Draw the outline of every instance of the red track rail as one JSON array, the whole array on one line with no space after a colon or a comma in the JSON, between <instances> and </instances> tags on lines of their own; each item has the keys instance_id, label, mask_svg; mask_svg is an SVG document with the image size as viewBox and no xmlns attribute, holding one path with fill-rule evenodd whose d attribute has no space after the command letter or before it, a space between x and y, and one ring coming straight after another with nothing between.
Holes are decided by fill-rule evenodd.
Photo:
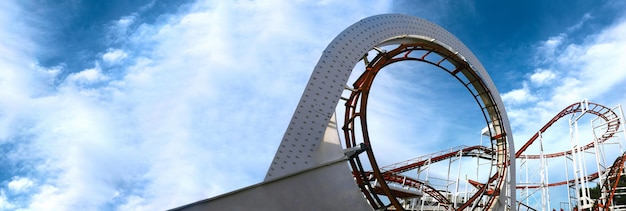
<instances>
[{"instance_id":1,"label":"red track rail","mask_svg":"<svg viewBox=\"0 0 626 211\"><path fill-rule=\"evenodd\" d=\"M588 102L588 104L580 103L574 103L564 109L555 116L536 133L517 151L516 156L517 158L536 159L540 159L542 155L522 155L528 148L531 145L539 138L541 133L543 133L556 122L562 118L570 114L586 112L597 116L605 120L607 124L607 128L604 134L598 138L597 142L601 143L611 138L618 130L620 126L619 116L611 109L596 103ZM543 155L547 158L559 157L567 154L571 154L572 150L565 151L547 154ZM594 147L594 142L592 142L574 150L578 152L587 150Z\"/></svg>"},{"instance_id":2,"label":"red track rail","mask_svg":"<svg viewBox=\"0 0 626 211\"><path fill-rule=\"evenodd\" d=\"M388 52L377 48L378 53L370 63L366 54L363 60L366 64L366 70L354 83L351 89L350 97L346 99L344 123L342 129L344 133L346 148L359 147L363 148L372 170L367 174L359 156L352 156L349 161L350 166L355 176L355 180L365 197L374 209L380 209L388 206L392 206L399 211L403 209L397 198L387 184L385 178L393 178L392 173L382 173L377 163L370 143L367 122L367 105L370 88L377 73L387 65L397 62L410 60L424 62L434 65L449 73L465 86L475 99L480 108L487 125L495 125L491 140L492 150L495 155L491 157L493 164L489 174L495 175L488 182L499 191L503 185L508 167L507 163L510 159L506 135L509 131L505 127L503 118L500 113L500 107L496 104L494 96L481 77L464 59L448 49L432 42L411 40L410 44L401 44L396 48ZM485 206L486 210L494 205L499 195L484 195L486 189L482 188L457 209L463 210L476 201L486 197L488 202ZM382 193L372 193L371 177L380 182L380 188L391 204L384 204L378 195ZM431 53L438 54L441 58L435 61L428 60ZM455 67L444 66L442 61L446 61ZM442 159L451 155L443 155ZM359 128L361 135L357 135Z\"/></svg>"},{"instance_id":3,"label":"red track rail","mask_svg":"<svg viewBox=\"0 0 626 211\"><path fill-rule=\"evenodd\" d=\"M423 166L430 163L435 163L444 160L449 159L453 157L459 156L469 157L467 156L486 158L484 156L485 154L491 156L495 155L492 149L488 147L478 145L469 147L463 146L457 150L452 149L420 157L420 158L409 160L410 161L414 160L416 162L402 162L394 164L389 165L381 168L383 171L397 174L409 171ZM403 163L407 163L406 165L398 166L398 165ZM494 158L489 157L490 160Z\"/></svg>"},{"instance_id":4,"label":"red track rail","mask_svg":"<svg viewBox=\"0 0 626 211\"><path fill-rule=\"evenodd\" d=\"M383 179L387 182L390 182L411 187L418 189L436 199L440 204L442 206L448 209L451 203L447 198L447 197L443 195L437 190L433 187L419 180L413 178L395 174L385 174ZM368 176L372 174L372 172L365 172Z\"/></svg>"},{"instance_id":5,"label":"red track rail","mask_svg":"<svg viewBox=\"0 0 626 211\"><path fill-rule=\"evenodd\" d=\"M615 112L607 107L596 103L588 102L588 107L583 107L586 105L582 103L575 103L567 107L554 117L536 133L520 149L516 154L516 158L537 159L542 157L539 155L521 155L539 136L539 134L544 132L558 120L570 114L585 112L598 116L606 121L607 127L605 133L600 136L597 141L600 143L604 142L614 136L621 124L619 117ZM572 153L572 151L580 152L594 147L594 142L592 141L591 143L575 149L561 152L547 154L543 155L547 158L553 158L567 155ZM560 186L561 185L571 184L578 181L575 179L567 181L563 181L547 184L548 187ZM600 173L596 172L585 177L585 181L592 181L598 178ZM533 188L539 188L542 186L536 185L532 186L517 186L516 189Z\"/></svg>"},{"instance_id":6,"label":"red track rail","mask_svg":"<svg viewBox=\"0 0 626 211\"><path fill-rule=\"evenodd\" d=\"M472 146L470 147L463 146L434 153L405 161L382 167L381 169L386 181L397 183L401 177L405 182L407 177L398 175L398 174L419 168L423 166L452 158L458 156L470 156L491 159L494 154L493 149L483 146ZM587 104L581 103L574 103L564 109L555 116L525 143L516 154L516 158L535 159L541 158L541 155L523 155L522 153L540 137L540 134L544 132L556 122L567 115L584 112L595 115L605 120L607 130L598 138L597 142L601 143L613 137L618 131L621 123L618 115L612 110L602 105L596 103L588 102ZM610 187L616 185L626 160L626 156L623 155L616 160L612 167L610 167L609 178L618 178L611 181L607 180L605 185L607 190L613 190L608 201L605 203L609 204L614 194L615 187ZM420 188L426 193L437 199L439 203L449 205L449 200L443 199L436 194L429 191L434 189L415 179L410 179L415 182L408 183L411 187ZM547 154L543 155L547 158L551 158L563 156L576 152L587 150L594 147L594 141L576 149L566 151ZM570 184L577 182L576 178L568 181L564 181L547 184L548 187ZM598 172L597 172L584 177L586 181L592 181L600 177ZM485 185L474 181L469 181L471 184L480 189L485 188ZM516 189L532 188L530 189L539 188L543 186L535 185L530 186L517 186ZM487 190L486 194L493 194L494 190ZM490 178L489 183L497 177L497 174Z\"/></svg>"},{"instance_id":7,"label":"red track rail","mask_svg":"<svg viewBox=\"0 0 626 211\"><path fill-rule=\"evenodd\" d=\"M588 102L589 108L584 110L581 103L575 103L567 107L554 117L527 141L516 154L516 158L539 159L541 155L523 155L522 153L539 138L539 134L544 132L551 126L560 119L570 114L579 113L584 111L588 113L593 114L603 119L607 122L607 129L604 134L602 134L598 140L599 144L613 137L620 127L620 122L617 114L610 109L602 105L590 102ZM484 146L474 146L468 147L462 146L456 150L447 150L413 159L410 160L389 165L381 168L382 170L396 173L400 173L413 170L429 163L429 158L431 163L433 163L460 155L459 153L465 154L476 150L489 154L493 154L492 149ZM547 158L551 158L563 156L567 154L571 154L573 150L567 150L567 151L552 153L543 155ZM584 151L593 147L594 145L594 141L574 151L580 150ZM406 163L405 165L400 166L398 165Z\"/></svg>"},{"instance_id":8,"label":"red track rail","mask_svg":"<svg viewBox=\"0 0 626 211\"><path fill-rule=\"evenodd\" d=\"M573 183L577 182L577 179L573 179L568 181L564 181L553 183L551 183L546 185L547 187L551 187L569 184L573 184ZM589 182L599 178L599 174L600 173L596 172L585 177L585 181ZM522 189L526 188L533 189L540 188L543 186L537 185L529 185L525 186L519 186L515 187L518 189Z\"/></svg>"},{"instance_id":9,"label":"red track rail","mask_svg":"<svg viewBox=\"0 0 626 211\"><path fill-rule=\"evenodd\" d=\"M621 123L620 120L619 115L609 108L599 104L591 102L581 102L572 104L564 109L555 116L536 133L517 151L516 158L535 159L540 159L542 155L523 155L522 153L540 137L540 134L544 133L549 127L562 118L568 115L578 113L587 113L592 114L601 118L606 122L606 130L597 140L598 143L602 143L611 138L618 132ZM595 140L589 143L575 149L554 153L544 154L545 158L554 158L572 154L574 152L581 152L593 148L595 144ZM576 178L568 181L563 181L546 184L550 187L576 183ZM598 178L600 173L596 172L585 177L585 181L592 181ZM532 186L518 186L517 189L532 188L539 188L542 186L536 185Z\"/></svg>"},{"instance_id":10,"label":"red track rail","mask_svg":"<svg viewBox=\"0 0 626 211\"><path fill-rule=\"evenodd\" d=\"M428 155L402 162L382 167L384 177L386 181L410 186L421 190L435 199L443 206L448 208L451 202L435 189L416 179L400 175L398 174L405 172L421 167L425 165L434 163L459 156L466 157L475 157L493 160L494 153L492 149L484 146L477 145L469 147L463 146L430 154ZM484 190L486 195L497 195L498 191L491 190L483 184L474 186L479 189ZM467 200L471 202L476 200L483 194L475 194ZM490 178L488 183L492 183L498 176L497 174ZM529 210L536 210L518 201L517 203L529 208ZM462 210L468 207L470 203L466 203L464 207L457 209ZM408 183L402 181L406 181L411 181Z\"/></svg>"}]
</instances>

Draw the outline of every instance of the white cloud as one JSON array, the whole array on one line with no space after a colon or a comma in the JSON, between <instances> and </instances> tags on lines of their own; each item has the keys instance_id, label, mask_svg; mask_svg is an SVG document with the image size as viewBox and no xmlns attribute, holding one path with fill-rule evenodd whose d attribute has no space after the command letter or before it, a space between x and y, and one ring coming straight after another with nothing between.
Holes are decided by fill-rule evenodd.
<instances>
[{"instance_id":1,"label":"white cloud","mask_svg":"<svg viewBox=\"0 0 626 211\"><path fill-rule=\"evenodd\" d=\"M104 35L107 41L113 44L122 44L127 41L128 36L132 33L137 25L141 25L140 21L138 22L139 17L138 13L133 13L133 14L121 17L121 18L108 24L108 32ZM108 53L127 53L123 51L119 52L114 52L121 49L108 49L106 55L113 56L113 58L117 58L121 55L110 54ZM107 60L107 57L102 59ZM110 62L114 62L114 60ZM153 4L154 2L150 3Z\"/></svg>"},{"instance_id":2,"label":"white cloud","mask_svg":"<svg viewBox=\"0 0 626 211\"><path fill-rule=\"evenodd\" d=\"M550 37L546 40L541 42L540 43L537 49L538 50L535 56L540 64L545 64L554 62L563 59L562 57L564 56L562 52L566 49L565 51L570 51L572 47L576 47L577 46L567 45L569 35L576 32L580 28L589 20L593 18L590 13L586 13L576 24L569 27L562 33L555 36Z\"/></svg>"},{"instance_id":3,"label":"white cloud","mask_svg":"<svg viewBox=\"0 0 626 211\"><path fill-rule=\"evenodd\" d=\"M502 94L502 99L504 103L511 104L518 104L532 102L538 99L533 95L529 89L528 84L524 83L522 88L513 90L506 93Z\"/></svg>"},{"instance_id":4,"label":"white cloud","mask_svg":"<svg viewBox=\"0 0 626 211\"><path fill-rule=\"evenodd\" d=\"M128 57L128 54L124 51L120 49L108 49L106 53L104 55L103 53L102 59L107 63L112 64L117 62Z\"/></svg>"},{"instance_id":5,"label":"white cloud","mask_svg":"<svg viewBox=\"0 0 626 211\"><path fill-rule=\"evenodd\" d=\"M555 53L558 53L564 41L566 40L567 36L566 34L559 34L559 35L551 37L547 40L540 43L539 48L538 46L539 54L535 56L540 63L552 62L554 59Z\"/></svg>"},{"instance_id":6,"label":"white cloud","mask_svg":"<svg viewBox=\"0 0 626 211\"><path fill-rule=\"evenodd\" d=\"M79 72L70 74L67 78L66 81L71 83L88 84L98 82L100 82L104 80L107 80L109 77L103 74L101 69L99 65L96 65L96 67L88 69L83 70Z\"/></svg>"},{"instance_id":7,"label":"white cloud","mask_svg":"<svg viewBox=\"0 0 626 211\"><path fill-rule=\"evenodd\" d=\"M40 187L40 191L31 197L31 203L26 210L67 210L72 208L67 205L68 201L68 197L62 197L59 195L59 189L55 187L48 185L44 185Z\"/></svg>"},{"instance_id":8,"label":"white cloud","mask_svg":"<svg viewBox=\"0 0 626 211\"><path fill-rule=\"evenodd\" d=\"M552 51L562 43L565 37L566 36L562 34L562 35L551 37L543 43L546 48L551 51Z\"/></svg>"},{"instance_id":9,"label":"white cloud","mask_svg":"<svg viewBox=\"0 0 626 211\"><path fill-rule=\"evenodd\" d=\"M136 17L137 16L131 15L129 16L125 16L119 19L116 24L119 28L128 28L131 24L135 23Z\"/></svg>"},{"instance_id":10,"label":"white cloud","mask_svg":"<svg viewBox=\"0 0 626 211\"><path fill-rule=\"evenodd\" d=\"M567 74L566 80L556 89L562 92L555 93L555 97L563 95L574 95L580 99L585 98L610 101L615 103L617 99L610 99L615 95L614 91L624 90L623 85L626 81L626 72L623 67L626 63L622 58L626 53L626 39L621 34L626 33L626 21L616 23L616 24L603 30L596 35L591 37L586 43L578 44L572 44L564 52L556 57L563 57L550 69L560 69ZM619 100L624 103L624 98Z\"/></svg>"},{"instance_id":11,"label":"white cloud","mask_svg":"<svg viewBox=\"0 0 626 211\"><path fill-rule=\"evenodd\" d=\"M14 192L23 192L27 190L34 185L34 181L31 180L31 179L23 177L14 177L7 185L8 189Z\"/></svg>"},{"instance_id":12,"label":"white cloud","mask_svg":"<svg viewBox=\"0 0 626 211\"><path fill-rule=\"evenodd\" d=\"M534 84L541 86L541 85L545 85L553 80L556 76L556 75L553 71L544 69L537 69L530 77L530 81Z\"/></svg>"}]
</instances>

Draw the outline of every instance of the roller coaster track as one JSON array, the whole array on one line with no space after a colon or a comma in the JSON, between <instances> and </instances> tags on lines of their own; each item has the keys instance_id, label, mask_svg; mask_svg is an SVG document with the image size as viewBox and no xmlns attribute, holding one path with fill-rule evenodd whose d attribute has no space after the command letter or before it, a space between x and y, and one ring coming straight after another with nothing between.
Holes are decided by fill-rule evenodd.
<instances>
[{"instance_id":1,"label":"roller coaster track","mask_svg":"<svg viewBox=\"0 0 626 211\"><path fill-rule=\"evenodd\" d=\"M475 157L483 159L492 160L495 154L492 148L478 145L469 147L465 146L456 147L448 150L445 150L405 161L385 166L381 168L382 173L385 181L415 188L420 190L429 195L438 201L440 205L449 209L451 202L437 190L433 187L419 180L399 174L430 164L442 161L455 157ZM485 195L496 195L498 194L497 190L490 189L483 184L482 186L475 186L479 189L485 190ZM493 182L499 175L495 175L487 182L488 184ZM471 198L467 200L475 201ZM527 210L533 210L535 209L529 208ZM453 209L456 210L463 210L461 209ZM520 205L528 207L523 204ZM477 196L478 194L473 195Z\"/></svg>"},{"instance_id":2,"label":"roller coaster track","mask_svg":"<svg viewBox=\"0 0 626 211\"><path fill-rule=\"evenodd\" d=\"M349 162L357 184L370 204L376 209L388 206L392 206L399 210L404 210L396 197L385 181L396 182L399 178L392 172L382 172L377 163L370 143L366 117L367 104L370 88L377 73L387 65L397 62L410 60L423 62L434 65L449 73L462 83L473 96L480 107L487 124L494 126L494 130L490 131L491 143L492 148L486 149L479 147L464 151L468 153L473 150L482 150L491 152L492 167L489 174L494 176L489 179L490 187L495 188L497 193L505 183L506 169L508 168L509 152L507 138L508 126L503 121L500 109L494 98L493 93L483 79L463 57L459 57L458 53L451 52L450 49L432 41L428 41L418 38L401 37L396 40L390 40L384 45L399 44L396 48L390 51L375 48L378 53L370 62L366 55L362 58L366 66L366 71L354 81L353 88L346 88L351 91L349 98L345 98L346 102L346 109L343 128L346 148L350 148L364 146L367 157L372 168L371 172L365 170L359 156L352 156ZM500 195L498 194L486 194L487 186L481 188L457 209L463 210L482 198L486 196L487 202L484 208L488 209L495 205ZM385 205L379 197L379 193L372 192L374 188L371 183L372 180L378 181L383 195L387 196L392 205ZM442 160L451 155L447 154L439 156ZM426 192L436 193L429 190L424 184L418 186L427 188ZM414 167L407 167L396 171L400 172ZM357 129L361 130L362 138L357 135ZM439 56L434 61L430 54Z\"/></svg>"},{"instance_id":3,"label":"roller coaster track","mask_svg":"<svg viewBox=\"0 0 626 211\"><path fill-rule=\"evenodd\" d=\"M447 208L451 202L434 188L416 179L404 176L399 174L409 171L431 164L458 156L467 157L475 157L483 159L492 159L495 154L493 149L483 146L462 146L429 154L412 159L385 166L380 168L384 175L385 181L408 186L419 189L428 194L435 199L443 206ZM578 113L589 113L597 116L606 122L606 131L597 140L598 143L602 143L614 136L618 131L621 123L618 115L612 110L602 105L595 103L587 102L587 104L581 103L576 103L572 104L561 111L546 124L525 143L516 154L516 158L535 159L540 159L542 155L523 155L522 153L540 137L540 134L546 131L551 126L560 119L568 115ZM616 159L613 165L607 169L607 179L603 185L606 190L610 190L610 195L604 206L609 205L614 195L617 184L621 175L626 158L625 154ZM586 145L570 150L543 155L547 158L553 158L568 155L574 152L581 152L590 149L594 147L594 141ZM552 183L543 186L539 185L531 185L517 186L516 189L523 189L527 188L532 189L540 188L545 186L550 187L559 186L578 182L576 178L571 180ZM584 178L585 181L592 181L598 178L601 172L597 172L589 175ZM485 189L485 185L475 181L469 180L468 182L479 189ZM494 190L488 189L486 194L493 194ZM488 183L498 176L496 174L489 179Z\"/></svg>"},{"instance_id":4,"label":"roller coaster track","mask_svg":"<svg viewBox=\"0 0 626 211\"><path fill-rule=\"evenodd\" d=\"M616 190L623 172L624 172L624 165L626 161L626 153L624 153L614 161L613 165L607 169L607 178L602 185L603 189L609 193L607 199L602 203L596 203L596 205L601 205L606 208L610 206L613 199L615 195Z\"/></svg>"},{"instance_id":5,"label":"roller coaster track","mask_svg":"<svg viewBox=\"0 0 626 211\"><path fill-rule=\"evenodd\" d=\"M619 115L609 108L599 104L590 102L581 102L572 104L564 109L555 116L536 133L517 151L516 158L535 159L540 159L541 155L523 155L522 153L540 137L540 134L544 132L551 126L560 119L570 114L581 113L579 117L587 113L595 115L604 120L606 124L606 131L596 139L597 143L602 143L611 138L619 131L620 123ZM593 141L588 144L565 151L546 154L542 155L547 158L552 158L559 157L571 154L575 152L581 152L593 148L596 143ZM577 179L573 179L568 181L563 181L547 184L544 186L551 187L575 183ZM597 172L589 175L584 178L585 181L592 181L598 178L602 172ZM531 186L517 186L516 189L533 188L540 188L543 186L537 185ZM615 173L613 172L607 176L610 177Z\"/></svg>"},{"instance_id":6,"label":"roller coaster track","mask_svg":"<svg viewBox=\"0 0 626 211\"><path fill-rule=\"evenodd\" d=\"M550 183L543 186L551 187L564 185L568 184L572 184L578 182L578 180L576 179L572 179L572 180ZM592 181L598 178L599 178L600 173L596 172L585 177L584 180L588 182L591 181ZM528 188L530 189L534 189L544 187L540 185L525 185L523 186L518 186L515 188L520 189Z\"/></svg>"},{"instance_id":7,"label":"roller coaster track","mask_svg":"<svg viewBox=\"0 0 626 211\"><path fill-rule=\"evenodd\" d=\"M384 181L410 187L420 190L425 193L429 195L438 201L440 205L448 209L451 203L448 198L441 194L438 190L431 186L419 180L401 175L389 173L384 175ZM380 189L374 188L376 193L383 193ZM366 176L371 176L373 172L366 172Z\"/></svg>"},{"instance_id":8,"label":"roller coaster track","mask_svg":"<svg viewBox=\"0 0 626 211\"><path fill-rule=\"evenodd\" d=\"M568 115L578 113L582 113L581 115L587 113L595 115L605 120L607 125L605 133L600 136L597 141L598 143L602 143L614 136L614 135L618 130L620 126L620 120L618 114L609 108L599 104L591 102L585 103L574 103L564 109L555 116L536 133L517 151L516 156L517 158L536 159L540 159L542 155L522 155L522 153L526 151L530 145L532 145L540 136L543 133L556 122L560 119ZM594 140L588 144L575 149L555 153L543 154L547 158L559 157L575 152L585 151L594 147Z\"/></svg>"},{"instance_id":9,"label":"roller coaster track","mask_svg":"<svg viewBox=\"0 0 626 211\"><path fill-rule=\"evenodd\" d=\"M386 173L397 173L395 174L406 172L421 167L430 163L434 163L452 158L453 157L461 156L466 157L477 157L491 160L495 154L494 154L492 149L484 146L477 145L472 147L462 146L434 153L405 161L385 166L380 168Z\"/></svg>"},{"instance_id":10,"label":"roller coaster track","mask_svg":"<svg viewBox=\"0 0 626 211\"><path fill-rule=\"evenodd\" d=\"M420 180L409 177L402 175L396 174L392 172L388 172L384 174L384 178L385 182L389 182L404 186L404 187L408 186L422 191L422 192L427 194L436 200L439 204L447 210L457 210L450 207L451 203L449 199L445 196L440 193L437 189ZM518 206L524 207L528 210L535 211L537 210L524 204L520 202L517 202ZM470 180L469 182L476 187L480 189L484 184L480 183ZM383 193L381 189L375 187L374 192L379 194ZM487 191L487 194L494 195L493 189ZM366 172L366 175L370 176L373 172Z\"/></svg>"},{"instance_id":11,"label":"roller coaster track","mask_svg":"<svg viewBox=\"0 0 626 211\"><path fill-rule=\"evenodd\" d=\"M616 112L609 108L597 103L589 102L581 102L572 104L561 111L555 116L537 132L517 151L516 158L535 159L540 159L541 155L534 154L532 155L523 155L522 153L540 137L540 134L544 133L547 129L560 119L569 115L574 115L581 112L580 117L586 113L592 114L604 120L606 125L606 129L603 134L598 137L597 140L591 142L585 145L568 150L554 153L543 154L544 158L554 158L569 155L575 152L582 152L594 147L595 143L602 143L611 138L619 131L620 124L621 124L619 116ZM568 181L563 181L546 184L547 187L551 187L576 183L576 178ZM595 172L585 177L584 180L588 182L597 179L602 172ZM540 188L540 185L536 185L532 186L518 186L517 189L530 188Z\"/></svg>"}]
</instances>

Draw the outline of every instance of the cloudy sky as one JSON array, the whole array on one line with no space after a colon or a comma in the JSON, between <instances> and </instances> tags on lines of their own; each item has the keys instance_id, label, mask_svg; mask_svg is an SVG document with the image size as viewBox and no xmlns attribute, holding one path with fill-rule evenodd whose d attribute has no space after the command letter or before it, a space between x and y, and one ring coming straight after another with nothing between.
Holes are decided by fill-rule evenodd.
<instances>
[{"instance_id":1,"label":"cloudy sky","mask_svg":"<svg viewBox=\"0 0 626 211\"><path fill-rule=\"evenodd\" d=\"M334 37L351 24L368 16L385 13L403 13L427 19L452 32L471 49L489 72L505 102L518 147L555 114L567 105L585 99L612 107L626 102L626 4L622 1L527 1L516 3L493 1L340 1L330 0L315 2L270 0L248 1L120 1L96 1L70 0L52 3L38 0L0 0L0 181L0 210L164 210L227 192L262 181L307 81L323 50ZM374 148L383 165L455 146L478 144L484 123L475 119L481 112L461 85L448 76L423 65L393 66L378 78L372 98L371 123L373 137L379 142ZM570 140L561 140L544 144L553 151L566 149ZM553 134L568 135L568 131L554 130Z\"/></svg>"}]
</instances>

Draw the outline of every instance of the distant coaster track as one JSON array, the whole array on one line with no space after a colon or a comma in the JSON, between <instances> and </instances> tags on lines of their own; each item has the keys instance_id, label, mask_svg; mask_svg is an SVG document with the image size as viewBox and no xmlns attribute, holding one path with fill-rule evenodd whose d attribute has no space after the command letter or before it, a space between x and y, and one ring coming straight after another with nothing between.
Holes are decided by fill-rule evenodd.
<instances>
[{"instance_id":1,"label":"distant coaster track","mask_svg":"<svg viewBox=\"0 0 626 211\"><path fill-rule=\"evenodd\" d=\"M475 146L462 146L430 154L409 160L388 165L380 168L384 171L384 173L390 174L389 173L397 174L405 172L422 167L423 166L430 163L434 163L452 158L453 157L461 156L464 157L474 157L483 158L489 160L493 159L493 156L495 156L493 149L485 146L477 145Z\"/></svg>"},{"instance_id":2,"label":"distant coaster track","mask_svg":"<svg viewBox=\"0 0 626 211\"><path fill-rule=\"evenodd\" d=\"M559 152L544 154L544 158L551 158L560 157L571 154L575 152L582 152L595 147L595 143L603 143L614 136L619 130L621 124L619 116L616 112L609 108L600 104L585 101L585 102L574 103L562 110L547 123L526 142L516 153L516 158L533 159L540 159L542 155L534 154L527 155L523 154L528 148L531 145L549 128L557 121L569 115L575 115L579 112L581 116L587 113L594 115L604 120L606 125L606 130L597 139L585 145L574 148L573 149ZM556 182L547 184L546 186L551 187L575 183L577 179L571 179L573 180ZM584 178L585 181L592 181L598 178L604 172L596 172L589 175ZM530 188L539 188L542 186L536 185L531 186L518 186L517 189Z\"/></svg>"},{"instance_id":3,"label":"distant coaster track","mask_svg":"<svg viewBox=\"0 0 626 211\"><path fill-rule=\"evenodd\" d=\"M386 181L404 185L419 189L437 200L440 204L448 209L451 202L432 187L416 179L404 176L399 174L409 171L431 164L453 158L458 156L465 157L475 157L488 160L493 158L495 154L492 148L478 145L479 146L462 146L426 155L416 158L396 163L379 168ZM549 128L557 121L569 115L581 114L588 113L597 116L605 121L606 129L602 135L597 139L597 143L602 143L611 138L618 132L621 123L618 114L611 109L602 105L591 102L572 103L561 111L547 123L524 144L516 154L516 158L535 159L540 159L542 155L524 155L523 153L531 145ZM608 199L604 202L603 206L608 206L615 195L616 186L624 166L626 159L626 153L615 160L613 165L607 169L607 179L603 185L604 189L610 191ZM594 140L591 143L569 150L554 153L544 154L545 158L553 158L568 155L574 152L581 152L590 149L594 147ZM556 182L545 185L551 187L575 183L578 179L571 179L573 180ZM585 177L584 181L592 181L598 178L602 172L595 172ZM544 187L539 185L516 186L517 190L527 188L534 189ZM469 180L471 184L480 189L485 188L484 184ZM367 175L372 174L369 171ZM526 206L520 203L519 205Z\"/></svg>"},{"instance_id":4,"label":"distant coaster track","mask_svg":"<svg viewBox=\"0 0 626 211\"><path fill-rule=\"evenodd\" d=\"M562 118L572 114L581 113L581 115L585 113L593 114L605 120L607 125L606 130L597 140L598 143L602 143L614 136L619 129L621 123L618 115L616 112L609 108L599 104L591 102L584 103L584 102L572 104L564 109L555 116L536 133L516 152L516 158L536 159L540 159L542 156L537 154L527 155L522 154L541 136L539 135L543 133L555 123ZM594 147L594 140L586 145L580 147L572 150L568 150L554 153L544 154L544 158L551 158L563 156L575 152L585 151Z\"/></svg>"}]
</instances>

